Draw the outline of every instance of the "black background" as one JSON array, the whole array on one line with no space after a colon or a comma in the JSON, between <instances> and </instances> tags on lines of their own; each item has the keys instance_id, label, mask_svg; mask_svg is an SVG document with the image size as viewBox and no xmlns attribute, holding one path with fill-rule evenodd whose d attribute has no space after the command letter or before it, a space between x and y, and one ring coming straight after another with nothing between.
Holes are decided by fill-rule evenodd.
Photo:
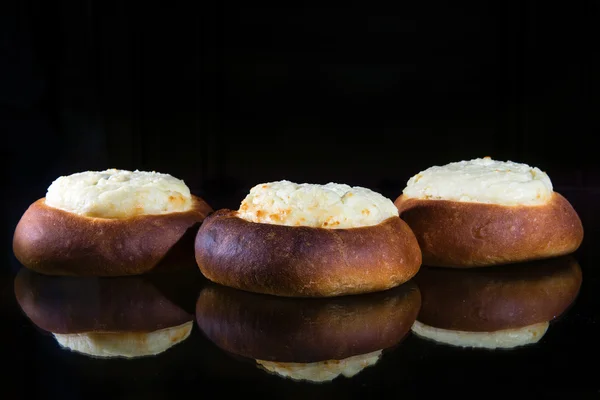
<instances>
[{"instance_id":1,"label":"black background","mask_svg":"<svg viewBox=\"0 0 600 400\"><path fill-rule=\"evenodd\" d=\"M0 121L8 146L11 183L40 183L44 188L59 175L107 167L153 170L170 173L185 180L191 188L221 205L237 205L247 187L264 181L284 179L325 183L331 181L362 185L396 196L409 177L428 166L483 156L528 163L548 171L557 187L598 186L598 165L592 143L597 129L598 53L595 38L599 32L595 1L553 5L529 1L516 5L481 2L474 4L431 2L406 2L389 9L364 5L335 7L270 7L168 2L146 2L143 6L125 2L36 2L7 2L12 11L2 14L3 43L0 65Z\"/></svg>"},{"instance_id":2,"label":"black background","mask_svg":"<svg viewBox=\"0 0 600 400\"><path fill-rule=\"evenodd\" d=\"M317 183L336 182L369 187L395 199L410 176L432 165L485 156L537 165L549 174L557 191L563 192L580 213L589 238L600 228L594 209L600 189L600 170L594 143L598 127L599 52L596 37L600 36L598 2L587 1L552 4L548 2L401 2L381 9L371 5L261 7L249 1L245 7L221 2L120 2L90 1L9 1L0 6L0 129L7 196L5 242L9 245L16 222L29 203L44 195L49 184L59 175L109 168L156 170L184 179L193 192L204 197L214 208L236 208L249 188L257 183L281 179ZM3 298L12 297L10 282L3 286ZM587 238L582 251L591 254L593 246ZM592 273L587 281L592 289L599 280Z\"/></svg>"}]
</instances>

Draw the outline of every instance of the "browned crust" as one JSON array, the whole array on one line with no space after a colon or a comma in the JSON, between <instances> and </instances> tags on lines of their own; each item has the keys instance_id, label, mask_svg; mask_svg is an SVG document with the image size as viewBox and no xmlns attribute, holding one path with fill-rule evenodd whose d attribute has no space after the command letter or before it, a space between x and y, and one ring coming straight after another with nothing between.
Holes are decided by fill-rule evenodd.
<instances>
[{"instance_id":1,"label":"browned crust","mask_svg":"<svg viewBox=\"0 0 600 400\"><path fill-rule=\"evenodd\" d=\"M16 228L13 239L13 250L17 259L26 267L45 274L54 275L95 276L120 276L141 274L152 271L159 263L190 229L194 230L194 235L200 223L212 210L208 204L200 198L193 196L193 207L190 211L159 215L146 215L123 219L110 219L87 217L47 206L44 197L33 203L22 216Z\"/></svg>"},{"instance_id":2,"label":"browned crust","mask_svg":"<svg viewBox=\"0 0 600 400\"><path fill-rule=\"evenodd\" d=\"M437 328L477 332L491 332L503 329L518 328L552 320L563 313L574 301L579 291L582 281L581 267L571 255L558 258L511 265L471 270L461 270L433 267L422 267L414 279L421 291L422 305L418 318L420 322Z\"/></svg>"},{"instance_id":3,"label":"browned crust","mask_svg":"<svg viewBox=\"0 0 600 400\"><path fill-rule=\"evenodd\" d=\"M198 231L195 244L196 260L202 273L209 279L223 285L254 292L284 296L307 297L325 297L385 290L406 282L418 271L421 263L421 254L416 240L409 227L397 217L390 218L375 226L346 229L330 229L307 227L296 227L250 222L237 217L237 212L223 209L208 216Z\"/></svg>"},{"instance_id":4,"label":"browned crust","mask_svg":"<svg viewBox=\"0 0 600 400\"><path fill-rule=\"evenodd\" d=\"M223 350L242 356L261 360L304 363L328 360L337 360L395 346L405 337L416 318L420 305L420 295L417 286L410 281L398 287L387 291L357 296L346 296L324 299L310 299L288 298L245 292L213 284L203 289L198 299L196 310L196 322L207 337Z\"/></svg>"},{"instance_id":5,"label":"browned crust","mask_svg":"<svg viewBox=\"0 0 600 400\"><path fill-rule=\"evenodd\" d=\"M561 195L555 192L548 204L537 206L508 206L440 200L423 200L399 196L395 202L402 219L407 222L416 236L422 251L423 264L432 266L461 267L476 267L519 262L565 255L574 252L580 245L583 239L583 228L579 217L569 202Z\"/></svg>"},{"instance_id":6,"label":"browned crust","mask_svg":"<svg viewBox=\"0 0 600 400\"><path fill-rule=\"evenodd\" d=\"M14 284L15 297L23 311L36 326L48 332L64 334L98 332L150 332L169 327L177 326L194 319L193 315L188 313L170 301L150 283L140 277L99 278L93 277L65 277L42 275L23 267L16 276Z\"/></svg>"}]
</instances>

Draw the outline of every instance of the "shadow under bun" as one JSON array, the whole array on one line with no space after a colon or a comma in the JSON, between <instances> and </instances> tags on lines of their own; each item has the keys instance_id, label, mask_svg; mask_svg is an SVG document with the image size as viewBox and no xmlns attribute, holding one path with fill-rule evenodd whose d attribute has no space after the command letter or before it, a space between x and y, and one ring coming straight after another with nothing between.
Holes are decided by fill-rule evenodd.
<instances>
[{"instance_id":1,"label":"shadow under bun","mask_svg":"<svg viewBox=\"0 0 600 400\"><path fill-rule=\"evenodd\" d=\"M571 255L557 258L542 260L532 262L472 270L461 270L433 267L422 267L414 279L421 291L422 305L417 319L421 323L440 329L474 332L492 332L506 329L519 328L552 320L563 314L574 301L579 291L582 281L582 271L577 261Z\"/></svg>"},{"instance_id":2,"label":"shadow under bun","mask_svg":"<svg viewBox=\"0 0 600 400\"><path fill-rule=\"evenodd\" d=\"M79 276L118 276L137 275L165 268L164 259L182 257L181 252L188 253L187 257L193 257L193 245L188 237L195 235L200 224L212 210L210 206L200 198L193 196L193 207L189 211L158 215L146 215L117 219L98 218L83 216L45 205L44 197L33 203L22 216L16 228L13 239L13 250L16 257L24 266L38 272L50 275ZM178 243L182 241L188 243L184 250Z\"/></svg>"},{"instance_id":3,"label":"shadow under bun","mask_svg":"<svg viewBox=\"0 0 600 400\"><path fill-rule=\"evenodd\" d=\"M410 329L417 316L421 302L418 288L413 282L407 282L399 287L378 293L322 299L286 298L246 292L212 284L202 290L198 299L196 309L197 324L207 337L223 350L240 356L269 361L301 363L311 363L326 360L340 360L350 357L392 347L401 342Z\"/></svg>"},{"instance_id":4,"label":"shadow under bun","mask_svg":"<svg viewBox=\"0 0 600 400\"><path fill-rule=\"evenodd\" d=\"M330 229L301 226L289 226L250 222L238 217L235 211L222 209L217 211L206 218L199 230L195 244L196 260L201 271L209 280L227 286L252 292L291 297L326 297L373 292L389 289L407 281L416 274L421 264L421 253L416 240L408 225L398 217L393 217L373 226L344 229Z\"/></svg>"},{"instance_id":5,"label":"shadow under bun","mask_svg":"<svg viewBox=\"0 0 600 400\"><path fill-rule=\"evenodd\" d=\"M512 206L467 202L408 198L402 194L396 199L395 204L399 210L400 216L411 227L421 247L424 265L462 268L477 267L522 262L565 255L574 252L580 245L583 239L583 227L578 215L569 202L559 193L554 192L549 202L543 205L529 206Z\"/></svg>"}]
</instances>

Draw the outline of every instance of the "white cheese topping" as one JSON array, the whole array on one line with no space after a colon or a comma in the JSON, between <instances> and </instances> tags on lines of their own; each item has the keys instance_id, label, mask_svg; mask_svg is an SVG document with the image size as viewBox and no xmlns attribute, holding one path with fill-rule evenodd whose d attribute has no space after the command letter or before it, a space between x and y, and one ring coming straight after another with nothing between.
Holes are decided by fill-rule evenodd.
<instances>
[{"instance_id":1,"label":"white cheese topping","mask_svg":"<svg viewBox=\"0 0 600 400\"><path fill-rule=\"evenodd\" d=\"M110 169L103 171L88 171L60 177L53 182L48 188L45 200L47 205L80 215L92 217L107 218L125 218L140 215L152 215L186 211L192 208L192 198L189 189L183 181L170 175L155 172L133 171Z\"/></svg>"},{"instance_id":2,"label":"white cheese topping","mask_svg":"<svg viewBox=\"0 0 600 400\"><path fill-rule=\"evenodd\" d=\"M330 183L323 185L303 183L299 184L284 180L275 182L265 183L254 186L241 204L238 214L240 218L253 222L293 226L304 226L334 229L339 228L350 228L375 225L391 217L398 216L398 211L392 201L380 194L369 189L342 184Z\"/></svg>"},{"instance_id":3,"label":"white cheese topping","mask_svg":"<svg viewBox=\"0 0 600 400\"><path fill-rule=\"evenodd\" d=\"M130 358L154 355L161 353L173 346L185 340L190 334L194 323L190 321L179 326L167 328L152 332L144 333L125 332L121 333L115 332L96 332L72 334L53 334L58 343L63 347L67 349L91 356L107 358L116 357Z\"/></svg>"},{"instance_id":4,"label":"white cheese topping","mask_svg":"<svg viewBox=\"0 0 600 400\"><path fill-rule=\"evenodd\" d=\"M376 364L381 356L382 350L377 351L362 355L353 356L342 360L329 360L320 362L308 363L276 362L270 361L256 360L259 365L269 372L279 375L285 378L315 382L321 382L330 381L341 375L349 378L357 374L365 368Z\"/></svg>"},{"instance_id":5,"label":"white cheese topping","mask_svg":"<svg viewBox=\"0 0 600 400\"><path fill-rule=\"evenodd\" d=\"M411 329L416 335L441 343L459 347L482 348L492 349L501 348L507 349L525 345L537 343L545 334L549 326L549 322L545 322L531 325L520 328L500 330L493 332L470 332L437 328L415 321Z\"/></svg>"},{"instance_id":6,"label":"white cheese topping","mask_svg":"<svg viewBox=\"0 0 600 400\"><path fill-rule=\"evenodd\" d=\"M498 204L503 205L540 205L549 201L553 192L553 188L550 178L546 173L535 167L510 161L497 161L487 157L465 161L455 162L442 166L434 166L427 169L410 178L402 194L410 198Z\"/></svg>"}]
</instances>

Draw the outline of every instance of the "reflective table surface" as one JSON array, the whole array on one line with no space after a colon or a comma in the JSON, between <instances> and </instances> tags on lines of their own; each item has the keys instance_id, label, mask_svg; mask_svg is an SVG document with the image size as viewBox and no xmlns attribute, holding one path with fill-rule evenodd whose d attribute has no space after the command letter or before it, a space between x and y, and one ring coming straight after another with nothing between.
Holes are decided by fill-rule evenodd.
<instances>
[{"instance_id":1,"label":"reflective table surface","mask_svg":"<svg viewBox=\"0 0 600 400\"><path fill-rule=\"evenodd\" d=\"M596 267L599 224L594 210L598 195L590 192L563 193L571 201L584 222L585 236L582 246L572 255L532 263L473 270L450 270L423 266L417 276L403 285L385 292L325 299L293 299L249 293L220 286L206 280L193 265L176 272L121 278L61 277L41 275L19 265L10 252L2 276L3 353L6 367L3 377L6 398L115 399L165 399L177 396L238 395L280 398L368 398L378 396L405 398L452 394L482 396L493 395L576 398L600 396L600 378L598 374L600 275Z\"/></svg>"}]
</instances>

